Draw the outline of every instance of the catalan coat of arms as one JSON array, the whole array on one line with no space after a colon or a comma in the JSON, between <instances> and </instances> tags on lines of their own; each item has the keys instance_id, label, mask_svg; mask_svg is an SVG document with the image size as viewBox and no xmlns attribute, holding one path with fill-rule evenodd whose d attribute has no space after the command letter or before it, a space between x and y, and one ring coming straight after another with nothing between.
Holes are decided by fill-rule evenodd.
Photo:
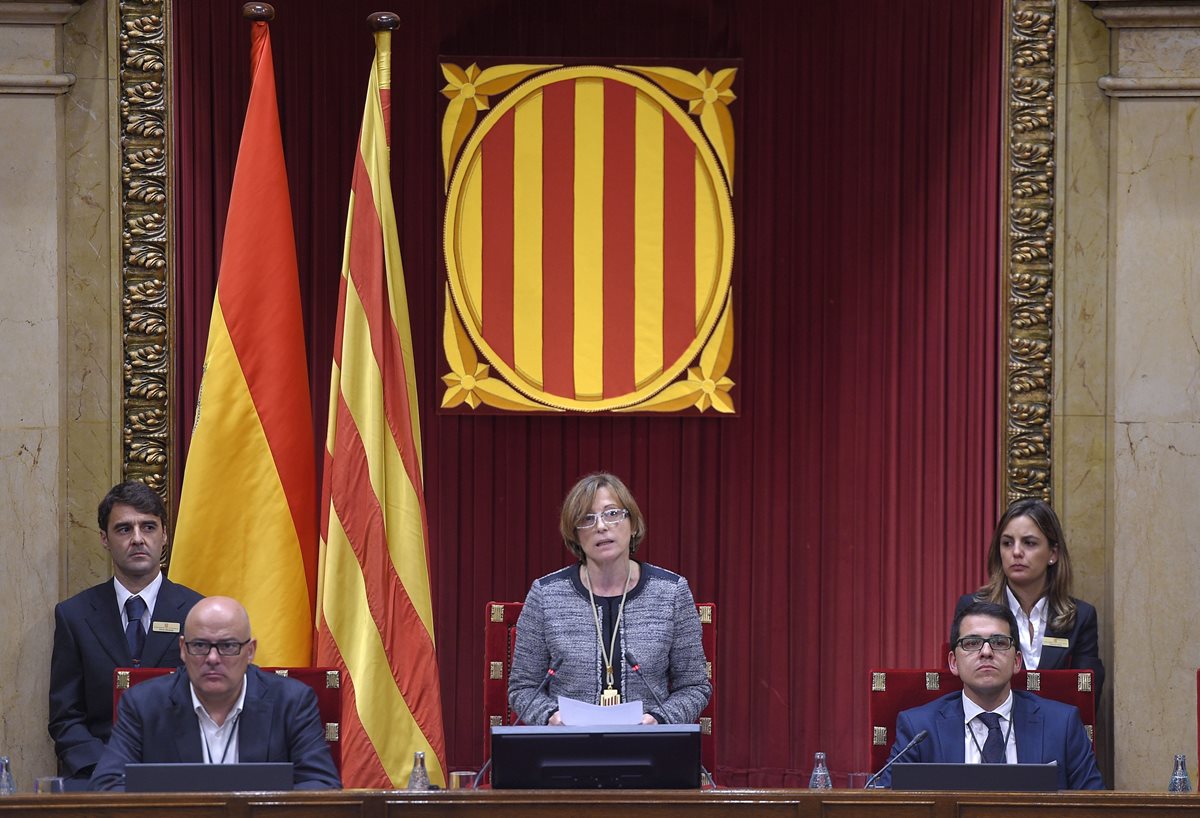
<instances>
[{"instance_id":1,"label":"catalan coat of arms","mask_svg":"<svg viewBox=\"0 0 1200 818\"><path fill-rule=\"evenodd\" d=\"M734 413L734 210L735 118L731 112L738 66L496 64L443 57L442 153L446 287L443 332L444 363L442 409L460 411L581 413L612 412Z\"/></svg>"}]
</instances>

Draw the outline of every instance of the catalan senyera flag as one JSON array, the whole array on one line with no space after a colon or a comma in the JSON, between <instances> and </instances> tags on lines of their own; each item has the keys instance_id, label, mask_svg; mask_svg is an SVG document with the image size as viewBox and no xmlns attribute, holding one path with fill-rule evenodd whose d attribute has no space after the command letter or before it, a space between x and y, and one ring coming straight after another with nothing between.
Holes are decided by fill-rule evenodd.
<instances>
[{"instance_id":1,"label":"catalan senyera flag","mask_svg":"<svg viewBox=\"0 0 1200 818\"><path fill-rule=\"evenodd\" d=\"M316 569L316 523L314 438L294 234L278 112L270 35L266 21L252 23L252 84L234 177L193 436L187 458L170 569L171 578L206 595L228 595L246 606L258 645L257 664L306 666L311 663Z\"/></svg>"},{"instance_id":2,"label":"catalan senyera flag","mask_svg":"<svg viewBox=\"0 0 1200 818\"><path fill-rule=\"evenodd\" d=\"M411 333L390 182L390 31L379 31L352 180L332 372L323 486L317 613L317 663L343 669L342 778L347 787L396 787L406 785L415 751L424 751L430 781L445 786L445 753L427 550L428 541Z\"/></svg>"}]
</instances>

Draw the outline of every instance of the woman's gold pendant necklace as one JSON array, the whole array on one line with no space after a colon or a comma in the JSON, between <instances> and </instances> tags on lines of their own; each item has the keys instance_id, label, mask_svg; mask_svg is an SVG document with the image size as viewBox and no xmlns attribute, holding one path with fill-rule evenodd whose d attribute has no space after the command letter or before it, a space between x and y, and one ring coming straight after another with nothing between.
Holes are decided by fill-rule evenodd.
<instances>
[{"instance_id":1,"label":"woman's gold pendant necklace","mask_svg":"<svg viewBox=\"0 0 1200 818\"><path fill-rule=\"evenodd\" d=\"M632 560L627 568L627 576L616 621L613 628L612 641L606 652L603 640L602 628L591 585L590 576L587 584L589 595L589 600L594 618L599 646L605 666L605 679L606 685L600 696L599 706L611 706L621 704L621 695L615 687L615 679L613 669L613 660L625 602L632 576ZM586 573L586 565L580 570Z\"/></svg>"},{"instance_id":2,"label":"woman's gold pendant necklace","mask_svg":"<svg viewBox=\"0 0 1200 818\"><path fill-rule=\"evenodd\" d=\"M609 706L621 704L621 697L619 692L613 685L613 671L611 666L606 667L607 680L607 688L601 693L600 702L600 706Z\"/></svg>"}]
</instances>

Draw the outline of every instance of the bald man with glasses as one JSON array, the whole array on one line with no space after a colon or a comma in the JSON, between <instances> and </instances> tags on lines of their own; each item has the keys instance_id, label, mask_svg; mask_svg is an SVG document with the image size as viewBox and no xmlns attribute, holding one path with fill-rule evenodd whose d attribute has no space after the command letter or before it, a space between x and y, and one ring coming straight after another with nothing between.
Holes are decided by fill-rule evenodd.
<instances>
[{"instance_id":1,"label":"bald man with glasses","mask_svg":"<svg viewBox=\"0 0 1200 818\"><path fill-rule=\"evenodd\" d=\"M314 692L302 682L262 671L252 664L256 648L247 613L241 603L226 597L207 597L196 604L187 617L178 647L187 672L152 679L130 688L120 699L117 724L91 779L91 790L125 790L125 764L151 762L231 763L248 762L292 762L295 789L327 789L342 787L325 739Z\"/></svg>"},{"instance_id":2,"label":"bald man with glasses","mask_svg":"<svg viewBox=\"0 0 1200 818\"><path fill-rule=\"evenodd\" d=\"M1010 608L978 600L961 609L951 628L951 650L947 658L950 671L962 680L963 691L948 694L922 706L904 711L898 715L892 759L922 730L928 731L928 738L908 751L903 761L921 763L1057 763L1060 789L1104 789L1104 784L1077 708L1011 688L1011 678L1021 667L1018 624ZM879 786L890 787L890 770L879 777Z\"/></svg>"}]
</instances>

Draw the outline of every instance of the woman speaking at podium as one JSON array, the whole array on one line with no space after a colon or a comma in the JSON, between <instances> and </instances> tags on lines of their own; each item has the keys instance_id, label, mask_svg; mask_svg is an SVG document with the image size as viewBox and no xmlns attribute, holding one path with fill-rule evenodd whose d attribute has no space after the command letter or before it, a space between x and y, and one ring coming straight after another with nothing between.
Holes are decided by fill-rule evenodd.
<instances>
[{"instance_id":1,"label":"woman speaking at podium","mask_svg":"<svg viewBox=\"0 0 1200 818\"><path fill-rule=\"evenodd\" d=\"M1099 655L1097 614L1093 604L1071 597L1071 567L1069 554L1059 519L1050 505L1038 498L1017 500L1005 511L994 530L987 558L989 581L972 595L965 595L959 599L955 615L974 599L990 601L1011 608L1020 626L1020 644L1025 667L1030 670L1093 669L1096 701L1101 697L1105 669Z\"/></svg>"},{"instance_id":2,"label":"woman speaking at podium","mask_svg":"<svg viewBox=\"0 0 1200 818\"><path fill-rule=\"evenodd\" d=\"M600 705L642 700L644 723L694 723L711 695L701 640L701 625L687 580L667 570L632 559L646 533L646 523L630 491L617 476L597 472L580 480L568 493L561 508L560 531L566 546L578 562L537 580L531 586L519 618L508 689L509 704L523 724L560 724L558 696Z\"/></svg>"}]
</instances>

